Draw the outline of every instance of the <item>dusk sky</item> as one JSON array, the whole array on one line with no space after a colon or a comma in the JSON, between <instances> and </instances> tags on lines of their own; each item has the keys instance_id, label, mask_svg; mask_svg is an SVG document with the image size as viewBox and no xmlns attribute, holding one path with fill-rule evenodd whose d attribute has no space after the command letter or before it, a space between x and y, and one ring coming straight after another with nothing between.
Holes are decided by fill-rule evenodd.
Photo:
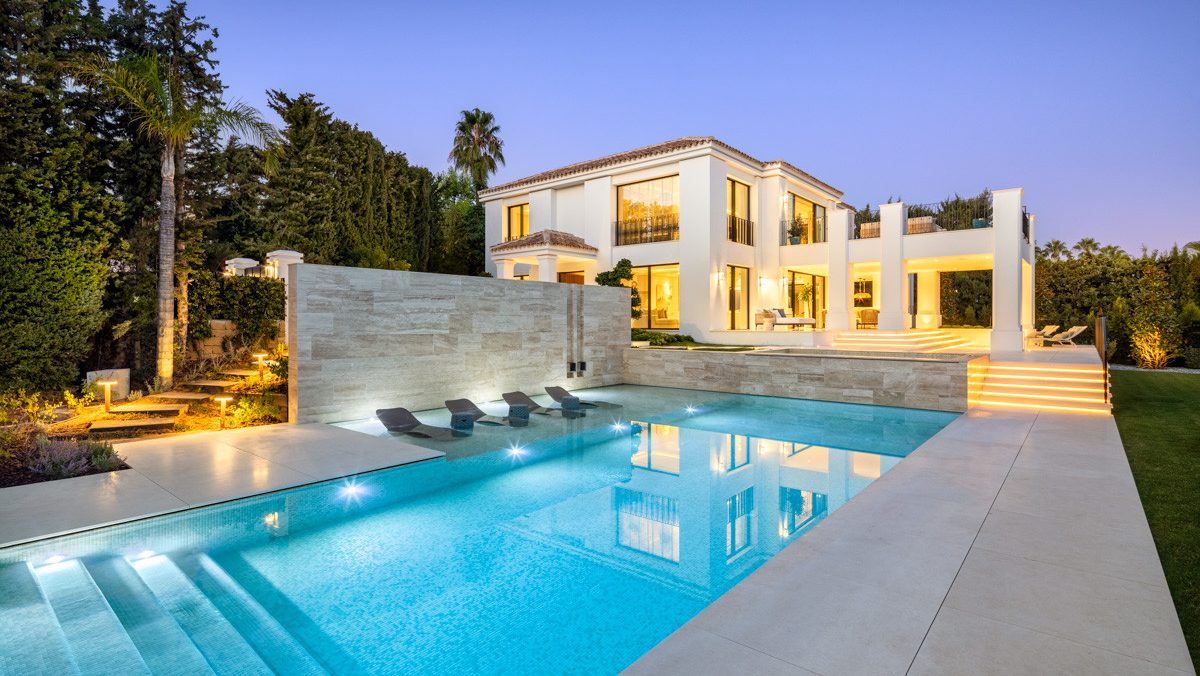
<instances>
[{"instance_id":1,"label":"dusk sky","mask_svg":"<svg viewBox=\"0 0 1200 676\"><path fill-rule=\"evenodd\" d=\"M1038 215L1038 241L1092 236L1135 252L1200 238L1200 2L860 3L722 3L669 6L665 3L507 4L319 2L314 0L193 0L189 6L219 28L218 57L229 96L265 108L265 89L315 93L336 115L370 131L414 162L442 171L458 111L478 106L497 115L507 160L493 184L574 162L687 135L712 135L762 160L785 159L845 192L845 199L856 206L898 196L915 204L990 188L1025 187L1028 210Z\"/></svg>"}]
</instances>

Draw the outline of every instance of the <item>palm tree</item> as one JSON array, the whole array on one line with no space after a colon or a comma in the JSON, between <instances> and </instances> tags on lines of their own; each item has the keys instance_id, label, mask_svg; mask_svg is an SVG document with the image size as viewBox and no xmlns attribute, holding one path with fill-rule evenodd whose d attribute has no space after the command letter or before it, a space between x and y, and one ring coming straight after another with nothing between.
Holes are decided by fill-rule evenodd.
<instances>
[{"instance_id":1,"label":"palm tree","mask_svg":"<svg viewBox=\"0 0 1200 676\"><path fill-rule=\"evenodd\" d=\"M169 387L173 378L174 334L174 306L176 199L176 158L182 156L190 139L199 128L208 125L258 142L264 147L266 167L274 169L280 147L278 132L253 107L238 101L222 106L187 99L180 74L172 69L161 70L157 55L149 54L114 62L100 56L76 65L75 71L84 77L95 81L129 106L140 133L149 141L161 144L158 271L157 282L157 373L163 387Z\"/></svg>"},{"instance_id":2,"label":"palm tree","mask_svg":"<svg viewBox=\"0 0 1200 676\"><path fill-rule=\"evenodd\" d=\"M1064 242L1058 239L1053 239L1045 243L1043 250L1044 254L1051 260L1056 261L1067 260L1071 258L1070 250Z\"/></svg>"},{"instance_id":3,"label":"palm tree","mask_svg":"<svg viewBox=\"0 0 1200 676\"><path fill-rule=\"evenodd\" d=\"M1098 241L1091 237L1087 237L1079 240L1073 249L1078 252L1082 256L1088 257L1096 255L1099 251L1101 247Z\"/></svg>"},{"instance_id":4,"label":"palm tree","mask_svg":"<svg viewBox=\"0 0 1200 676\"><path fill-rule=\"evenodd\" d=\"M1125 250L1119 246L1115 245L1106 245L1100 248L1099 253L1103 256L1109 259L1114 260L1129 259L1129 256Z\"/></svg>"},{"instance_id":5,"label":"palm tree","mask_svg":"<svg viewBox=\"0 0 1200 676\"><path fill-rule=\"evenodd\" d=\"M505 163L502 150L503 142L499 137L500 128L496 123L492 113L475 108L471 110L463 110L455 128L453 146L448 158L456 168L470 176L477 191L486 187L489 176Z\"/></svg>"}]
</instances>

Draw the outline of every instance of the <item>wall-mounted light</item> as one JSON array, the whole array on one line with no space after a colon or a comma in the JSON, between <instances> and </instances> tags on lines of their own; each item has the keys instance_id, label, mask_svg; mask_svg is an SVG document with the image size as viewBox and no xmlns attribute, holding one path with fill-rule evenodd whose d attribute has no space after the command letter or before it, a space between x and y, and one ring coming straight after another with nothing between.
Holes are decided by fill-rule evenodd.
<instances>
[{"instance_id":1,"label":"wall-mounted light","mask_svg":"<svg viewBox=\"0 0 1200 676\"><path fill-rule=\"evenodd\" d=\"M718 280L721 285L724 285L726 282L726 274L724 270L718 271Z\"/></svg>"}]
</instances>

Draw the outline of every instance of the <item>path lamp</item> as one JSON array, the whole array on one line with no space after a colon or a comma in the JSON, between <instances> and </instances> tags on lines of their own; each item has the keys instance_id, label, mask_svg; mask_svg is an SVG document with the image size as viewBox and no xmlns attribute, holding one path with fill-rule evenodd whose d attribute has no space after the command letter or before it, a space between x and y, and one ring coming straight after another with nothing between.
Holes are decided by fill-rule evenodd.
<instances>
[{"instance_id":1,"label":"path lamp","mask_svg":"<svg viewBox=\"0 0 1200 676\"><path fill-rule=\"evenodd\" d=\"M118 381L112 380L100 380L95 382L96 385L101 385L104 389L104 412L109 414L111 406L111 390L112 386L116 385Z\"/></svg>"},{"instance_id":2,"label":"path lamp","mask_svg":"<svg viewBox=\"0 0 1200 676\"><path fill-rule=\"evenodd\" d=\"M224 419L225 421L226 404L231 401L232 401L233 397L225 395L227 396L220 396L214 397L215 401L219 402L220 407L219 414L219 428L224 430L225 426Z\"/></svg>"},{"instance_id":3,"label":"path lamp","mask_svg":"<svg viewBox=\"0 0 1200 676\"><path fill-rule=\"evenodd\" d=\"M256 359L258 364L260 382L265 379L265 364L264 360L269 354L260 352L252 355L252 357Z\"/></svg>"}]
</instances>

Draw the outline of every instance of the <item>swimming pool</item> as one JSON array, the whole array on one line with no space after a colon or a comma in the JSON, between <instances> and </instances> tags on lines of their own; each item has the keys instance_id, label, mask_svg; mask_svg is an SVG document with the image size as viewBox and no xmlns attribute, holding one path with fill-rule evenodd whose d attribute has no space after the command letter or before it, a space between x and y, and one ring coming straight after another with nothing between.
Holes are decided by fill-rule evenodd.
<instances>
[{"instance_id":1,"label":"swimming pool","mask_svg":"<svg viewBox=\"0 0 1200 676\"><path fill-rule=\"evenodd\" d=\"M526 430L482 430L441 459L0 550L0 653L5 673L411 673L612 673L628 665L745 576L850 499L954 418L956 414L785 399L626 386L601 390L599 397L621 402L623 408L592 411L579 422L538 418Z\"/></svg>"}]
</instances>

